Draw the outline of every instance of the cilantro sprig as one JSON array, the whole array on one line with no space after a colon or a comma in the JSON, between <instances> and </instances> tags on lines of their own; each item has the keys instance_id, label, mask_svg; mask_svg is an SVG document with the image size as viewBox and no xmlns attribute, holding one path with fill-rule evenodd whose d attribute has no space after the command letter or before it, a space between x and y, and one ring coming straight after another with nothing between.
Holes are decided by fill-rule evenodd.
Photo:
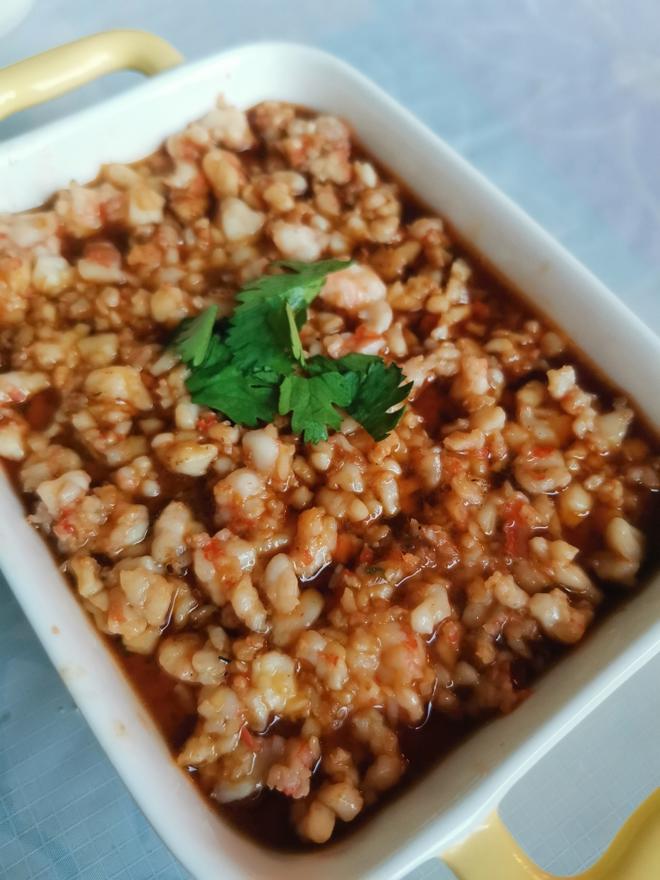
<instances>
[{"instance_id":1,"label":"cilantro sprig","mask_svg":"<svg viewBox=\"0 0 660 880\"><path fill-rule=\"evenodd\" d=\"M328 260L311 264L283 260L273 265L286 271L277 274L265 275L247 284L237 295L237 306L228 321L217 324L217 306L212 305L193 319L183 321L173 337L172 345L191 372L185 382L194 402L220 412L234 422L253 427L262 422L270 422L277 415L290 415L292 430L312 444L328 438L328 429L339 429L343 411L349 414L377 440L381 440L396 426L404 410L401 405L408 395L412 384L402 385L403 375L399 367L373 355L353 354L337 359L318 356L307 359L298 333L307 318L307 308L320 292L328 274L350 265L349 261Z\"/></svg>"}]
</instances>

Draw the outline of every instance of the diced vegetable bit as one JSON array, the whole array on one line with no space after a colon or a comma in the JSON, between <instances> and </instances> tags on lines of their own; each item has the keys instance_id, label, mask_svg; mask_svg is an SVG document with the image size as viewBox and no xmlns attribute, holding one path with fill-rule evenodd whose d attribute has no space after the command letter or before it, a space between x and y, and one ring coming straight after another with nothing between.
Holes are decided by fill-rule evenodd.
<instances>
[{"instance_id":1,"label":"diced vegetable bit","mask_svg":"<svg viewBox=\"0 0 660 880\"><path fill-rule=\"evenodd\" d=\"M399 367L373 355L353 354L337 359L319 356L306 359L299 332L307 317L307 307L320 292L327 275L349 265L347 261L328 260L313 264L286 261L273 264L290 272L262 276L244 287L237 296L238 305L227 323L216 325L217 306L212 305L195 318L183 321L173 339L173 346L190 369L186 384L193 401L222 413L233 421L253 428L260 422L270 422L278 412L282 415L291 414L292 431L312 444L328 438L328 429L338 429L343 419L339 409L345 410L377 440L381 440L395 427L404 411L401 405L413 385L402 385L403 375Z\"/></svg>"}]
</instances>

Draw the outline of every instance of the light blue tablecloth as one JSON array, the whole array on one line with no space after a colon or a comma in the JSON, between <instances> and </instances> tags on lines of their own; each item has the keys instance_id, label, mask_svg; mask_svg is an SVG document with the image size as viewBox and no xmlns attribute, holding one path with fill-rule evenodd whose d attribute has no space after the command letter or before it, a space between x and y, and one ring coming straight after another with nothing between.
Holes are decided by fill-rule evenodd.
<instances>
[{"instance_id":1,"label":"light blue tablecloth","mask_svg":"<svg viewBox=\"0 0 660 880\"><path fill-rule=\"evenodd\" d=\"M102 4L71 0L38 0L32 13L17 30L0 40L0 64L6 64L72 38L109 27L141 27L165 35L191 59L251 39L280 38L316 44L347 58L407 105L509 193L625 299L656 331L660 331L660 9L654 0L470 0L278 0L252 0L243 4L206 0L166 3L161 0L119 0ZM0 877L10 880L176 880L187 877L147 824L83 722L4 584L0 581ZM502 814L525 848L548 870L571 874L594 859L633 807L659 783L660 660L652 662L563 742L504 800ZM133 75L125 74L91 85L74 95L0 123L0 137L23 130L133 84ZM416 872L416 879L443 876L437 865Z\"/></svg>"}]
</instances>

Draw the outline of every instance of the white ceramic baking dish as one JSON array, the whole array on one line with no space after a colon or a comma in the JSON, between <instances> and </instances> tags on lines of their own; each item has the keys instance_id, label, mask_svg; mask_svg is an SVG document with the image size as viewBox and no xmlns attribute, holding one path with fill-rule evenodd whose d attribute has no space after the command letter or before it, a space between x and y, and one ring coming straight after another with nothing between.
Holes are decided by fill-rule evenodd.
<instances>
[{"instance_id":1,"label":"white ceramic baking dish","mask_svg":"<svg viewBox=\"0 0 660 880\"><path fill-rule=\"evenodd\" d=\"M419 782L345 840L311 853L284 855L257 847L214 814L170 758L163 741L61 577L45 545L24 519L22 506L0 474L0 564L20 604L103 747L154 827L183 864L200 880L259 878L296 880L350 878L393 879L461 841L491 812L514 782L572 727L660 648L660 577L600 626L584 643L540 680L532 697L512 714L486 725ZM13 211L37 205L74 178L83 182L94 177L101 162L134 160L156 148L165 136L206 112L219 92L243 108L265 99L282 99L337 114L348 120L365 146L453 225L460 235L561 327L611 380L630 394L656 428L660 429L660 341L610 292L519 209L421 123L351 67L319 51L297 46L265 43L241 47L167 72L101 105L0 145L0 211ZM177 55L152 37L114 34L96 37L74 48L0 72L0 115L122 64L152 72L177 62ZM500 846L496 861L473 859L470 867L455 854L448 859L463 877L515 878L524 860L501 837L487 847ZM524 877L538 876L528 865Z\"/></svg>"}]
</instances>

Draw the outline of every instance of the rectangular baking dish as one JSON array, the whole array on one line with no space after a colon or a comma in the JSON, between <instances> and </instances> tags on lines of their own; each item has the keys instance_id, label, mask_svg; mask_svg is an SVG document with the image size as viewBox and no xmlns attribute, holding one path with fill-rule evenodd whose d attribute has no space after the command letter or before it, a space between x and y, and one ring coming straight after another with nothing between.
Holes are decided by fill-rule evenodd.
<instances>
[{"instance_id":1,"label":"rectangular baking dish","mask_svg":"<svg viewBox=\"0 0 660 880\"><path fill-rule=\"evenodd\" d=\"M44 543L26 522L21 505L4 475L0 473L0 564L21 606L104 749L154 827L182 863L200 880L246 878L334 880L338 877L393 880L465 838L496 806L513 783L592 709L660 649L660 578L656 577L637 597L603 622L587 641L540 680L532 697L516 711L485 726L430 773L345 840L314 852L291 855L261 849L219 819L173 762L160 735L60 575ZM660 341L602 284L520 210L420 122L354 69L321 51L293 45L263 43L236 48L168 72L98 106L0 144L0 211L18 211L38 205L73 178L83 182L94 178L101 162L130 162L154 150L165 137L206 112L219 92L243 108L266 99L281 99L345 117L367 149L398 176L436 212L448 219L460 236L559 325L616 385L626 390L656 429L660 429L660 395L652 378L660 376ZM14 107L7 93L7 71L0 73L0 110ZM115 67L94 55L90 62L97 72ZM75 84L86 77L70 65L69 81ZM150 68L128 52L121 62ZM22 86L38 71L21 68Z\"/></svg>"}]
</instances>

